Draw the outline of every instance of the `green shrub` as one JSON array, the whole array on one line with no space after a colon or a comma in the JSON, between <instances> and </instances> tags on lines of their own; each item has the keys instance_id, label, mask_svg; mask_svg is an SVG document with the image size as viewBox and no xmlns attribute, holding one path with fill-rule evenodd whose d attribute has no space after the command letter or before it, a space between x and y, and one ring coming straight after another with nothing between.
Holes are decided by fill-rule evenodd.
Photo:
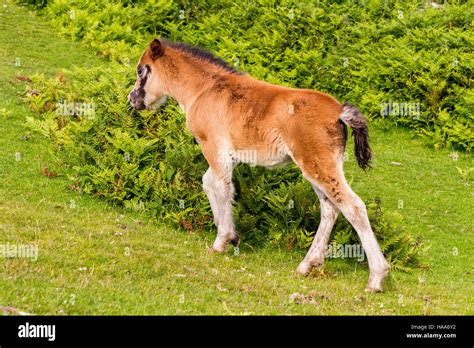
<instances>
[{"instance_id":1,"label":"green shrub","mask_svg":"<svg viewBox=\"0 0 474 348\"><path fill-rule=\"evenodd\" d=\"M463 1L451 1L443 5L443 9L435 9L425 0L408 2L379 0L320 2L286 0L278 3L269 0L236 2L228 1L101 1L56 0L48 2L44 12L59 32L92 47L100 55L119 62L135 62L151 37L162 36L212 49L225 59L236 63L254 76L274 83L321 90L357 104L368 116L385 124L400 124L412 128L416 133L429 139L437 148L446 146L468 151L472 150L474 136L473 95L472 89L473 39L471 3ZM416 105L420 113L394 112L384 113L383 106L388 103Z\"/></svg>"},{"instance_id":2,"label":"green shrub","mask_svg":"<svg viewBox=\"0 0 474 348\"><path fill-rule=\"evenodd\" d=\"M378 0L321 2L286 0L278 2L267 0L235 2L230 0L197 2L156 0L150 1L106 1L50 0L41 12L60 33L91 47L110 62L107 68L77 69L67 77L67 82L35 78L35 88L42 92L28 98L32 108L44 116L40 119L28 119L29 126L52 139L58 155L75 169L71 181L84 192L94 194L133 210L141 211L185 229L207 231L213 227L209 204L201 188L201 177L207 167L199 149L188 132L184 131L184 116L174 102L169 102L161 111L136 113L130 110L125 97L134 82L134 64L152 37L164 37L205 47L254 76L272 83L320 90L357 104L372 120L387 128L397 123L430 140L436 148L447 147L472 152L474 133L474 94L472 90L473 39L471 3L464 1L450 1L437 10L424 0L407 2ZM236 193L235 211L237 227L245 240L255 244L269 242L300 248L308 248L319 221L319 209L315 195L294 166L279 170L278 175L263 169L240 166L235 173ZM423 247L420 242L398 228L398 216L382 210L380 201L367 204L377 238L393 267L406 270L414 264ZM54 112L60 101L95 103L95 117L63 117ZM339 219L331 241L341 243L356 243L358 237L344 219Z\"/></svg>"},{"instance_id":3,"label":"green shrub","mask_svg":"<svg viewBox=\"0 0 474 348\"><path fill-rule=\"evenodd\" d=\"M29 7L34 9L39 10L47 6L48 4L48 0L16 0L17 3L23 5L25 5Z\"/></svg>"}]
</instances>

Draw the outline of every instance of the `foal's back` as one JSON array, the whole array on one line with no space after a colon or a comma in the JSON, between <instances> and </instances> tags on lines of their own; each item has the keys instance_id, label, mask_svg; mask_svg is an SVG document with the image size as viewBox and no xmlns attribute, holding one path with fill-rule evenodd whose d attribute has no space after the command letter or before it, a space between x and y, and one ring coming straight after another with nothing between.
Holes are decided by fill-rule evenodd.
<instances>
[{"instance_id":1,"label":"foal's back","mask_svg":"<svg viewBox=\"0 0 474 348\"><path fill-rule=\"evenodd\" d=\"M274 85L257 80L247 75L226 74L219 76L213 76L214 83L206 95L202 97L199 119L204 133L210 133L228 142L228 146L236 151L252 149L258 153L259 165L266 165L270 166L278 164L278 155L282 155L282 160L294 150L299 157L299 152L309 150L316 151L342 143L343 132L338 121L342 110L342 105L329 95L316 91L304 89L297 89Z\"/></svg>"}]
</instances>

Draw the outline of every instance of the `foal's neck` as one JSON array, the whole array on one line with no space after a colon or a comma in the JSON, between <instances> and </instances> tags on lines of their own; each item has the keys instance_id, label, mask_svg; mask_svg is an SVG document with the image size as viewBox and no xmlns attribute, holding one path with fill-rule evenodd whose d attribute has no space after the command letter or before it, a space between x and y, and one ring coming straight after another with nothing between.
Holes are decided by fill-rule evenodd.
<instances>
[{"instance_id":1,"label":"foal's neck","mask_svg":"<svg viewBox=\"0 0 474 348\"><path fill-rule=\"evenodd\" d=\"M212 87L215 83L216 79L211 77L228 75L229 73L222 69L210 63L193 58L187 59L185 55L180 55L176 57L169 57L171 64L167 64L166 73L167 77L165 82L167 90L167 94L174 99L187 111L201 94Z\"/></svg>"}]
</instances>

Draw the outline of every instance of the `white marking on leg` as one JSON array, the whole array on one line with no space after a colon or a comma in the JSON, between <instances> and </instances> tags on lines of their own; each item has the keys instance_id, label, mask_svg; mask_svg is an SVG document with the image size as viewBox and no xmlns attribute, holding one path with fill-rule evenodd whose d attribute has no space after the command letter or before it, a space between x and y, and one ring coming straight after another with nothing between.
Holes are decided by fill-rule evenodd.
<instances>
[{"instance_id":1,"label":"white marking on leg","mask_svg":"<svg viewBox=\"0 0 474 348\"><path fill-rule=\"evenodd\" d=\"M335 202L333 201L346 218L352 225L358 234L368 259L370 274L367 290L372 291L382 291L382 282L389 270L389 265L382 253L374 234L369 221L366 207L364 203L350 188L346 183L347 194L346 198L340 203Z\"/></svg>"},{"instance_id":2,"label":"white marking on leg","mask_svg":"<svg viewBox=\"0 0 474 348\"><path fill-rule=\"evenodd\" d=\"M213 187L215 188L216 198L216 202L218 213L218 221L219 221L217 237L213 245L213 249L219 252L223 252L229 242L237 238L238 238L234 225L233 216L233 204L234 187L232 181L232 173L233 167L232 162L224 166L223 171L219 176L213 174Z\"/></svg>"},{"instance_id":3,"label":"white marking on leg","mask_svg":"<svg viewBox=\"0 0 474 348\"><path fill-rule=\"evenodd\" d=\"M210 167L206 172L203 177L203 188L209 200L213 215L216 226L220 225L219 224L219 206L217 200L217 196L215 190L213 177L212 170Z\"/></svg>"}]
</instances>

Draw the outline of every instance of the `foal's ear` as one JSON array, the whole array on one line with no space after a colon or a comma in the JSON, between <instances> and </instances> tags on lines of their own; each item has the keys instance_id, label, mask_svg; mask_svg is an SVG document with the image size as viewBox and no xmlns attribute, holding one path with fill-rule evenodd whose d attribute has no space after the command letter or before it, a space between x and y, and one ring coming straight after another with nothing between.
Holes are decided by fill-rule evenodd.
<instances>
[{"instance_id":1,"label":"foal's ear","mask_svg":"<svg viewBox=\"0 0 474 348\"><path fill-rule=\"evenodd\" d=\"M164 55L164 48L162 44L159 40L155 38L150 44L150 55L152 60L154 61L160 57Z\"/></svg>"}]
</instances>

